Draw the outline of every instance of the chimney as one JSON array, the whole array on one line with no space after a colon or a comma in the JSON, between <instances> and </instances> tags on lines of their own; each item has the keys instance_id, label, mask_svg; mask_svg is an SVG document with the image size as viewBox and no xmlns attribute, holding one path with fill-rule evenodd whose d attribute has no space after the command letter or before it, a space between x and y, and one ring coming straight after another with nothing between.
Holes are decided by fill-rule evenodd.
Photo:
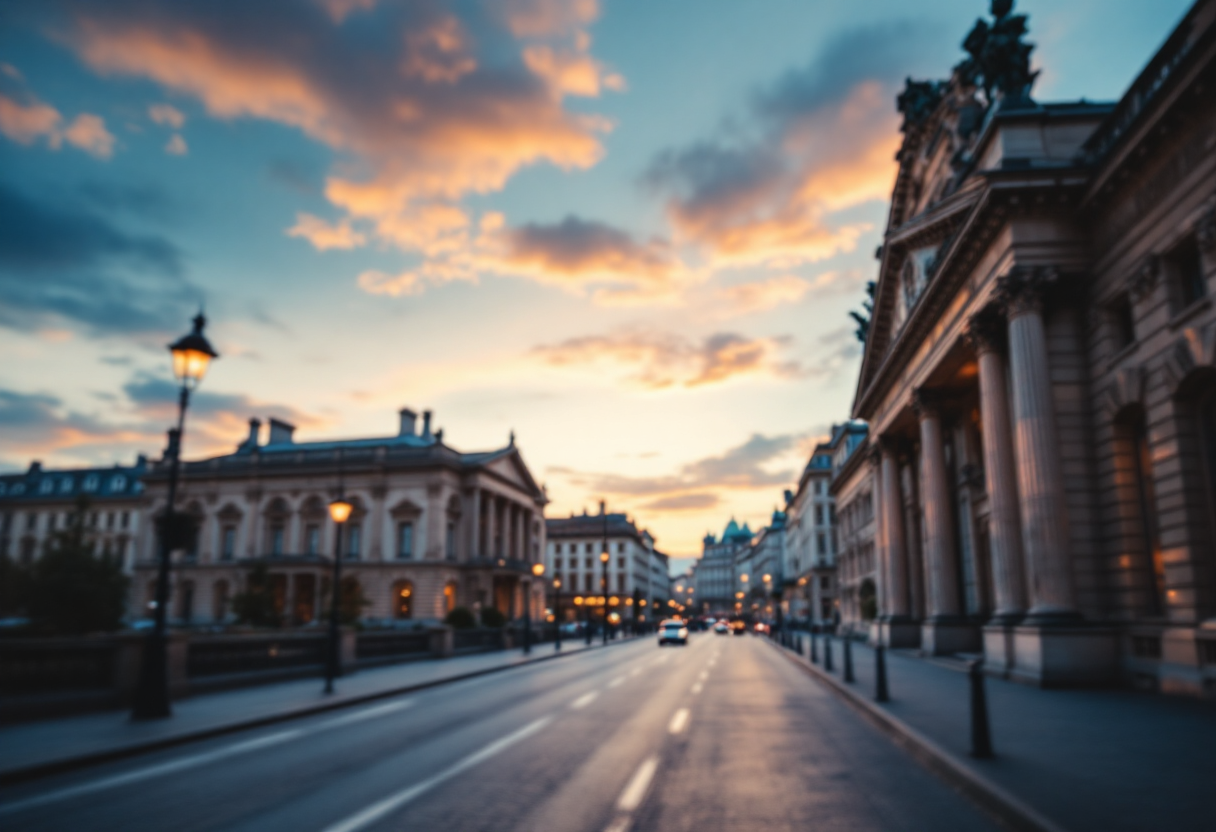
<instances>
[{"instance_id":1,"label":"chimney","mask_svg":"<svg viewBox=\"0 0 1216 832\"><path fill-rule=\"evenodd\" d=\"M269 420L269 425L270 431L268 445L285 444L291 444L293 441L293 434L295 426L275 418L271 417Z\"/></svg>"},{"instance_id":2,"label":"chimney","mask_svg":"<svg viewBox=\"0 0 1216 832\"><path fill-rule=\"evenodd\" d=\"M31 474L40 473L42 469L42 464L40 460L35 460L31 462L27 474Z\"/></svg>"},{"instance_id":3,"label":"chimney","mask_svg":"<svg viewBox=\"0 0 1216 832\"><path fill-rule=\"evenodd\" d=\"M416 433L416 425L417 415L411 408L402 408L399 412L400 421L399 432L399 436L414 436Z\"/></svg>"},{"instance_id":4,"label":"chimney","mask_svg":"<svg viewBox=\"0 0 1216 832\"><path fill-rule=\"evenodd\" d=\"M423 410L423 425L422 436L425 440L431 438L431 422L432 412L429 410Z\"/></svg>"},{"instance_id":5,"label":"chimney","mask_svg":"<svg viewBox=\"0 0 1216 832\"><path fill-rule=\"evenodd\" d=\"M256 449L259 445L259 436L261 424L260 420L252 417L249 421L249 433L243 447L250 450Z\"/></svg>"},{"instance_id":6,"label":"chimney","mask_svg":"<svg viewBox=\"0 0 1216 832\"><path fill-rule=\"evenodd\" d=\"M601 500L599 504L600 510L600 514L601 516L606 514L606 500Z\"/></svg>"}]
</instances>

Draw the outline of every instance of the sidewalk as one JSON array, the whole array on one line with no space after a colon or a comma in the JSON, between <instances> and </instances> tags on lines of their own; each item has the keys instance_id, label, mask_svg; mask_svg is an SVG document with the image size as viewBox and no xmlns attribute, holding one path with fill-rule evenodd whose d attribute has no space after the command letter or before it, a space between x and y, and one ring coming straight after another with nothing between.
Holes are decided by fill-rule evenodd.
<instances>
[{"instance_id":1,"label":"sidewalk","mask_svg":"<svg viewBox=\"0 0 1216 832\"><path fill-rule=\"evenodd\" d=\"M0 727L0 782L23 780L197 740L351 705L415 689L499 671L600 647L598 640L589 648L581 639L565 640L558 654L550 642L533 648L531 657L525 657L520 648L441 659L419 661L362 670L336 680L336 694L324 696L322 677L310 678L191 697L174 702L172 718L145 722L131 722L127 711L114 711ZM613 645L634 640L621 637Z\"/></svg>"},{"instance_id":2,"label":"sidewalk","mask_svg":"<svg viewBox=\"0 0 1216 832\"><path fill-rule=\"evenodd\" d=\"M962 662L923 659L909 651L887 651L887 675L891 702L879 705L873 702L875 670L874 650L854 641L853 654L856 682L846 687L933 742L967 770L997 786L1068 832L1140 832L1159 829L1174 832L1195 832L1216 829L1210 793L1216 781L1216 706L1196 700L1119 690L1045 690L989 677L986 683L995 760L977 760L970 757L970 684ZM833 638L834 680L841 681L843 672L842 641ZM774 644L776 648L808 667L809 660ZM818 670L822 670L823 642L820 638ZM809 642L804 633L803 649L809 656Z\"/></svg>"}]
</instances>

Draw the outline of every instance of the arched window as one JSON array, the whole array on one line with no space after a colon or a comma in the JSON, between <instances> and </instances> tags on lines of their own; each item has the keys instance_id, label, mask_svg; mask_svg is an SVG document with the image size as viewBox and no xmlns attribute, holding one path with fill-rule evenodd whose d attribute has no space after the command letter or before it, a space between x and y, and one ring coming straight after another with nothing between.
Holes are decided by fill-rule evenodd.
<instances>
[{"instance_id":1,"label":"arched window","mask_svg":"<svg viewBox=\"0 0 1216 832\"><path fill-rule=\"evenodd\" d=\"M393 605L394 617L398 619L407 619L412 618L414 598L414 586L410 580L398 580L393 585Z\"/></svg>"},{"instance_id":2,"label":"arched window","mask_svg":"<svg viewBox=\"0 0 1216 832\"><path fill-rule=\"evenodd\" d=\"M456 605L457 585L455 581L448 581L444 587L444 596L445 614L450 613L455 609Z\"/></svg>"}]
</instances>

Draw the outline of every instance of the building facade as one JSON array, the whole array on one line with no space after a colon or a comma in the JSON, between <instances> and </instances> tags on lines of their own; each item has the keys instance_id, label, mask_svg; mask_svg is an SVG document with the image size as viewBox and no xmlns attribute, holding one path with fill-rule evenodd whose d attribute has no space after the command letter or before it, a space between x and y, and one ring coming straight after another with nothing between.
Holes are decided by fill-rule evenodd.
<instances>
[{"instance_id":1,"label":"building facade","mask_svg":"<svg viewBox=\"0 0 1216 832\"><path fill-rule=\"evenodd\" d=\"M697 611L704 614L726 615L734 612L739 582L738 561L750 551L753 535L747 523L740 527L732 517L719 540L710 532L703 538L703 551L694 571L694 593L697 600Z\"/></svg>"},{"instance_id":2,"label":"building facade","mask_svg":"<svg viewBox=\"0 0 1216 832\"><path fill-rule=\"evenodd\" d=\"M552 593L553 579L560 580L564 599L605 596L608 605L617 607L622 618L635 617L642 621L664 616L672 597L667 556L655 548L655 541L648 531L639 528L625 513L607 513L605 504L601 502L599 513L547 519L546 573ZM573 621L578 614L578 607L563 603L563 618ZM600 555L606 551L610 554L606 571ZM607 593L603 589L607 575ZM629 613L636 603L639 609Z\"/></svg>"},{"instance_id":3,"label":"building facade","mask_svg":"<svg viewBox=\"0 0 1216 832\"><path fill-rule=\"evenodd\" d=\"M1216 362L1216 60L1216 0L1199 0L1118 103L1037 103L1028 96L1033 78L1025 55L986 67L965 61L946 82L911 82L899 101L904 135L881 258L875 305L852 414L869 422L877 463L871 478L879 565L880 638L888 644L917 644L929 654L983 649L989 666L1040 684L1071 684L1131 677L1171 690L1216 691Z\"/></svg>"},{"instance_id":4,"label":"building facade","mask_svg":"<svg viewBox=\"0 0 1216 832\"><path fill-rule=\"evenodd\" d=\"M231 454L183 463L177 508L194 516L200 531L192 549L173 552L173 594L169 618L179 624L231 621L231 599L246 586L252 567L266 567L277 611L289 625L318 623L327 607L335 532L326 504L341 493L355 508L344 526L341 550L344 583L356 586L364 601L361 618L372 622L435 621L460 605L477 612L490 606L515 619L529 602L533 616L543 614L543 583L533 579L532 565L541 562L545 545L544 492L534 481L512 439L504 449L464 454L444 444L442 431L432 432L429 410L419 431L415 412L404 409L396 436L319 442L295 442L292 426L272 418L267 442L260 443L260 421L251 419L249 437ZM159 543L150 523L142 525L138 541L132 608L144 608L153 597ZM165 508L168 466L162 461L149 466L144 478L147 516L157 517Z\"/></svg>"},{"instance_id":5,"label":"building facade","mask_svg":"<svg viewBox=\"0 0 1216 832\"><path fill-rule=\"evenodd\" d=\"M55 531L64 529L82 497L87 506L86 522L97 554L111 555L120 559L126 571L131 572L135 559L134 542L140 534L144 501L142 477L147 469L147 460L141 455L134 465L76 469L44 469L40 462L34 461L24 474L0 475L0 555L25 564L31 563L40 555L47 540Z\"/></svg>"}]
</instances>

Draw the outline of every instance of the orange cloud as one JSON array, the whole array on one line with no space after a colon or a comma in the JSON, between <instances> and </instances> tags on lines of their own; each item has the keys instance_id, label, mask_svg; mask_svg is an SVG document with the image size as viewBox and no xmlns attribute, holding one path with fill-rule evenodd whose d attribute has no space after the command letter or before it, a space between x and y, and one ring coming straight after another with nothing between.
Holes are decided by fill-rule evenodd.
<instances>
[{"instance_id":1,"label":"orange cloud","mask_svg":"<svg viewBox=\"0 0 1216 832\"><path fill-rule=\"evenodd\" d=\"M330 224L321 218L302 212L297 214L296 224L287 230L288 236L307 239L318 251L333 249L350 249L363 244L365 240L365 236L352 229L349 220L344 220L336 224Z\"/></svg>"},{"instance_id":2,"label":"orange cloud","mask_svg":"<svg viewBox=\"0 0 1216 832\"><path fill-rule=\"evenodd\" d=\"M497 0L495 6L509 28L516 37L543 37L555 35L583 27L594 21L599 15L598 0Z\"/></svg>"},{"instance_id":3,"label":"orange cloud","mask_svg":"<svg viewBox=\"0 0 1216 832\"><path fill-rule=\"evenodd\" d=\"M765 310L784 304L797 302L811 290L812 284L805 279L792 275L783 275L764 280L740 284L720 290L719 296L729 307L731 312L742 315Z\"/></svg>"},{"instance_id":4,"label":"orange cloud","mask_svg":"<svg viewBox=\"0 0 1216 832\"><path fill-rule=\"evenodd\" d=\"M185 116L176 108L168 104L157 104L149 106L148 111L149 118L156 124L170 127L175 130L179 130L185 125Z\"/></svg>"},{"instance_id":5,"label":"orange cloud","mask_svg":"<svg viewBox=\"0 0 1216 832\"><path fill-rule=\"evenodd\" d=\"M107 129L104 122L100 117L90 114L80 114L63 133L63 138L70 144L98 158L107 159L111 158L116 139Z\"/></svg>"},{"instance_id":6,"label":"orange cloud","mask_svg":"<svg viewBox=\"0 0 1216 832\"><path fill-rule=\"evenodd\" d=\"M59 125L63 118L55 108L33 99L27 106L0 94L0 132L10 139L24 145L29 145L38 139L45 137L50 146L58 147L60 142Z\"/></svg>"},{"instance_id":7,"label":"orange cloud","mask_svg":"<svg viewBox=\"0 0 1216 832\"><path fill-rule=\"evenodd\" d=\"M633 330L625 330L610 335L577 337L555 344L537 346L531 355L551 366L558 367L616 369L623 372L623 379L628 383L651 391L677 387L691 388L722 383L732 378L746 376L764 376L786 378L804 375L797 362L781 361L780 354L790 343L789 338L751 338L732 333L716 333L696 342L675 334Z\"/></svg>"}]
</instances>

